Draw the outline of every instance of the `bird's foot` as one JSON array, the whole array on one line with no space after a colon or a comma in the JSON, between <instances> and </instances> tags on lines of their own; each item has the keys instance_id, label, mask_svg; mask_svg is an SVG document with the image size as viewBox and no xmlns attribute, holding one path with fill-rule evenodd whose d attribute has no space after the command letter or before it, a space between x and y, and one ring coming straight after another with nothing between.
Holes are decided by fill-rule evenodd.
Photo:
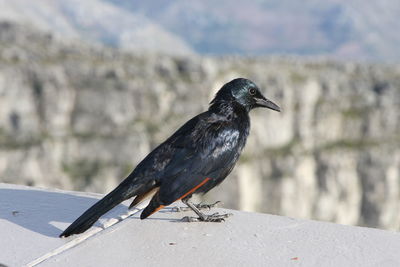
<instances>
[{"instance_id":1,"label":"bird's foot","mask_svg":"<svg viewBox=\"0 0 400 267\"><path fill-rule=\"evenodd\" d=\"M216 201L215 203L211 204L206 204L200 203L196 205L195 205L198 209L202 210L200 209L205 209L210 210L212 208L216 207L220 204L222 204L222 202L220 201Z\"/></svg>"},{"instance_id":2,"label":"bird's foot","mask_svg":"<svg viewBox=\"0 0 400 267\"><path fill-rule=\"evenodd\" d=\"M232 213L228 213L224 214L215 213L211 215L204 215L201 217L194 217L186 216L181 219L182 222L224 222L226 218L227 218L233 215Z\"/></svg>"},{"instance_id":3,"label":"bird's foot","mask_svg":"<svg viewBox=\"0 0 400 267\"><path fill-rule=\"evenodd\" d=\"M203 210L205 209L210 210L212 208L216 207L223 202L219 201L216 201L215 203L211 204L205 204L203 203L195 204L195 207L199 209L199 210ZM180 207L174 206L176 207L172 207L171 210L173 212L184 212L192 210L188 207Z\"/></svg>"}]
</instances>

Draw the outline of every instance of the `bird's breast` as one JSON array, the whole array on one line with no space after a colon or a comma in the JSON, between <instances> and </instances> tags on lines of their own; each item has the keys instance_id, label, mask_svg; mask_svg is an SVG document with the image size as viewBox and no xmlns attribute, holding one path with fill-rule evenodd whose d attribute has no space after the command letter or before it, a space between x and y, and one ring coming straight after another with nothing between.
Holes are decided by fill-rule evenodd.
<instances>
[{"instance_id":1,"label":"bird's breast","mask_svg":"<svg viewBox=\"0 0 400 267\"><path fill-rule=\"evenodd\" d=\"M216 139L216 145L214 150L211 156L214 158L217 158L221 156L226 153L232 153L239 152L241 149L240 143L240 138L241 138L239 130L227 129L228 130L221 131L218 135Z\"/></svg>"}]
</instances>

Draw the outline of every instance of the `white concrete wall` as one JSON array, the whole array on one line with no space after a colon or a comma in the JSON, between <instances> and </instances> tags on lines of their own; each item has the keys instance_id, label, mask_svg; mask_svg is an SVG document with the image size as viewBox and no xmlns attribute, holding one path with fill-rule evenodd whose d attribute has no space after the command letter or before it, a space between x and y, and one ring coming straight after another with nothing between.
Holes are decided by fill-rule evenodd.
<instances>
[{"instance_id":1,"label":"white concrete wall","mask_svg":"<svg viewBox=\"0 0 400 267\"><path fill-rule=\"evenodd\" d=\"M116 208L86 233L68 238L59 239L58 235L78 216L101 196L96 194L49 190L0 183L0 263L9 266L160 266L389 266L400 266L400 234L376 229L356 227L263 214L215 209L219 212L231 212L235 214L223 223L186 223L178 221L181 217L192 214L188 212L172 212L168 207L145 220L139 220L139 212L133 211L133 215L119 222L114 220L126 212L126 206L121 205Z\"/></svg>"}]
</instances>

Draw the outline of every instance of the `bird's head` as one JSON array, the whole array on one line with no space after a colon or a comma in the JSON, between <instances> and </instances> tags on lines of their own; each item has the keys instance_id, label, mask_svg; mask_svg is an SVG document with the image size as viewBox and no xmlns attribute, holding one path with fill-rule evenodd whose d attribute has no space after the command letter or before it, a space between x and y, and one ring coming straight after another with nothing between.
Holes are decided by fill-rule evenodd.
<instances>
[{"instance_id":1,"label":"bird's head","mask_svg":"<svg viewBox=\"0 0 400 267\"><path fill-rule=\"evenodd\" d=\"M268 108L280 112L280 107L271 101L264 97L255 83L247 79L243 78L237 78L225 84L217 93L215 97L211 102L211 105L216 104L223 102L236 102L242 106L248 111L254 108L261 107Z\"/></svg>"}]
</instances>

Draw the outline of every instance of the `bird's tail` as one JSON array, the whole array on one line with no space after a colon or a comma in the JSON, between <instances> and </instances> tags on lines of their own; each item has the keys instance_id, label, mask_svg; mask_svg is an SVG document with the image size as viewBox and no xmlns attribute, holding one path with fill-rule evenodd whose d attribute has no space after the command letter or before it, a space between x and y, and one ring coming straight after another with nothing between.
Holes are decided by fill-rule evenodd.
<instances>
[{"instance_id":1,"label":"bird's tail","mask_svg":"<svg viewBox=\"0 0 400 267\"><path fill-rule=\"evenodd\" d=\"M135 195L138 190L129 186L130 185L123 182L116 188L96 203L85 212L68 227L59 237L67 237L71 235L85 232L88 229L104 214L125 200Z\"/></svg>"}]
</instances>

